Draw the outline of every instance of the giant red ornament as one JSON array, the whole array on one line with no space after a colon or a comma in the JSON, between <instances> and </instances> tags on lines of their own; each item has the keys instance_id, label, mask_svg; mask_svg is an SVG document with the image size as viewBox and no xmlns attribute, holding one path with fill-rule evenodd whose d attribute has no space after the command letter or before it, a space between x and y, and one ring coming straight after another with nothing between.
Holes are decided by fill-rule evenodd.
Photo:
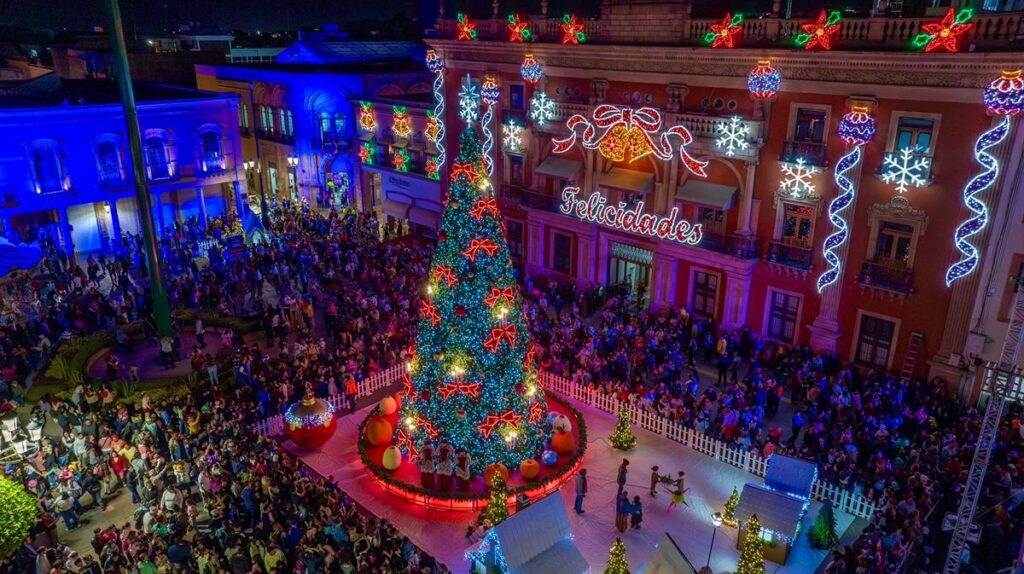
<instances>
[{"instance_id":1,"label":"giant red ornament","mask_svg":"<svg viewBox=\"0 0 1024 574\"><path fill-rule=\"evenodd\" d=\"M286 431L287 436L297 445L303 448L317 448L323 445L333 436L337 425L333 408L329 403L310 394L301 401L290 406L285 413Z\"/></svg>"}]
</instances>

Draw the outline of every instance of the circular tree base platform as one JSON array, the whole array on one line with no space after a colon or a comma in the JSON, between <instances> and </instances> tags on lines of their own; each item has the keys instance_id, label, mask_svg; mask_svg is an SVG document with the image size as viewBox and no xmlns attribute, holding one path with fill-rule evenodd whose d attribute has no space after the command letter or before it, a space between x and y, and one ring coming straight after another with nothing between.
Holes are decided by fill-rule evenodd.
<instances>
[{"instance_id":1,"label":"circular tree base platform","mask_svg":"<svg viewBox=\"0 0 1024 574\"><path fill-rule=\"evenodd\" d=\"M489 502L488 490L482 476L475 476L470 480L468 489L464 491L458 489L458 482L455 476L451 476L451 488L446 490L439 488L436 475L433 487L425 487L421 481L421 475L416 463L404 455L398 468L391 472L382 467L383 452L388 446L372 446L366 440L363 430L372 414L359 425L359 454L374 483L386 492L408 503L432 510L463 512L474 512L482 510ZM517 496L524 494L532 500L545 496L557 490L571 478L581 465L587 442L585 423L581 413L559 398L546 393L549 412L566 415L572 422L572 433L576 442L576 451L569 455L559 455L556 465L550 466L541 463L539 475L531 480L525 480L517 468L510 468L508 485L510 505L514 504ZM397 423L397 415L392 422Z\"/></svg>"}]
</instances>

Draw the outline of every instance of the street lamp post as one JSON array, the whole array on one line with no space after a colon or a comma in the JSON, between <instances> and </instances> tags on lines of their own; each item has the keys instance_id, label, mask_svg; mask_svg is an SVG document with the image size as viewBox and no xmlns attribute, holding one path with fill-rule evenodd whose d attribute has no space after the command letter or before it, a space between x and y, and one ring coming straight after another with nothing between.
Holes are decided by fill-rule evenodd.
<instances>
[{"instance_id":1,"label":"street lamp post","mask_svg":"<svg viewBox=\"0 0 1024 574\"><path fill-rule=\"evenodd\" d=\"M297 171L298 157L294 154L288 156L287 161L289 166L292 171L292 181L294 184L294 189L292 190L293 200L297 202L300 196L299 191Z\"/></svg>"},{"instance_id":2,"label":"street lamp post","mask_svg":"<svg viewBox=\"0 0 1024 574\"><path fill-rule=\"evenodd\" d=\"M715 538L718 530L723 523L723 517L721 513L715 512L712 516L712 523L714 527L706 567L710 572L710 562L715 542Z\"/></svg>"},{"instance_id":3,"label":"street lamp post","mask_svg":"<svg viewBox=\"0 0 1024 574\"><path fill-rule=\"evenodd\" d=\"M265 228L269 228L269 217L261 172L261 166L260 127L256 125L256 102L254 96L254 84L251 80L248 85L253 112L253 134L255 146L256 164L260 195L261 215L261 220Z\"/></svg>"}]
</instances>

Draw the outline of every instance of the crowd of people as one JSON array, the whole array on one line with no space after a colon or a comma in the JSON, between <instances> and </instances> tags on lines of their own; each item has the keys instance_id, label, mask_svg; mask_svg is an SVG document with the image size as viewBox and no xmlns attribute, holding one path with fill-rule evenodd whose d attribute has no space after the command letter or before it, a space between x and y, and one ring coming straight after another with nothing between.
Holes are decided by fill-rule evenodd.
<instances>
[{"instance_id":1,"label":"crowd of people","mask_svg":"<svg viewBox=\"0 0 1024 574\"><path fill-rule=\"evenodd\" d=\"M186 221L162 240L169 294L175 307L255 318L264 337L262 346L233 332L227 353L215 358L203 353L202 323L194 324L200 372L217 363L230 363L228 387L214 386L211 397L193 396L185 405L144 405L140 411L87 402L40 402L65 433L45 449L54 452L37 461L37 476L22 477L56 515L65 516L66 490L75 511L75 492L104 492L124 483L140 501L162 497L179 482L170 478L184 461L183 484L199 484L200 503L185 495L169 515L156 504L145 529L127 528L103 533L97 556L131 564L132 548L160 547L138 541L153 534L154 522L168 556L184 533L193 532L199 509L211 506L200 484L216 470L233 475L223 498L213 497L212 509L260 528L266 501L286 501L268 512L323 518L310 541L288 545L291 531L190 538L189 557L222 561L245 554L253 561L276 541L292 565L311 547L337 558L340 546L322 537L331 523L359 516L346 510L343 517L293 493L266 493L282 478L288 491L303 481L305 491L330 492L330 485L303 475L294 462L267 443L246 441L216 424L229 416L262 417L297 399L310 386L318 395L349 394L359 379L404 360L415 337L419 291L430 261L430 246L404 240L381 241L398 233L365 214L310 211L293 205L274 214L268 240L241 257L229 256L226 239L238 223L220 219L205 227ZM980 425L975 409L964 409L941 382L902 381L892 373L850 366L801 346L787 347L743 329L728 330L679 308L650 313L639 310L642 294L576 287L522 276L527 315L542 368L599 391L610 393L742 449L788 454L817 462L820 478L844 486L878 503L878 510L861 537L829 558L830 574L886 572L916 550L940 543L940 533L925 519L957 501ZM54 244L43 242L47 256L35 278L1 286L6 304L0 317L0 399L14 400L16 388L65 333L84 334L142 320L149 344L158 344L148 314L148 293L138 287L145 272L138 240L128 236L123 252L74 265ZM996 480L986 482L989 528L1018 539L1022 472L1020 434L1006 431L994 456ZM975 560L981 573L1004 561L1009 544ZM394 536L381 536L382 524L363 524L371 539L394 550ZM254 467L235 470L218 461L237 455L241 448ZM68 488L53 471L77 463ZM196 263L200 244L209 265ZM396 554L384 552L376 558L390 561ZM251 549L257 537L264 550Z\"/></svg>"}]
</instances>

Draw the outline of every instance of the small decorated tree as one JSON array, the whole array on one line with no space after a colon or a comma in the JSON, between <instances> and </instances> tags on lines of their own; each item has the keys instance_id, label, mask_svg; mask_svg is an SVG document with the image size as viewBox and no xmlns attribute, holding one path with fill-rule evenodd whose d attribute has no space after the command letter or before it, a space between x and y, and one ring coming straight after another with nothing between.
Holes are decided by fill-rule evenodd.
<instances>
[{"instance_id":1,"label":"small decorated tree","mask_svg":"<svg viewBox=\"0 0 1024 574\"><path fill-rule=\"evenodd\" d=\"M838 543L838 537L836 531L836 519L830 502L825 502L824 506L818 514L811 528L808 532L808 537L812 546L817 549L830 549Z\"/></svg>"},{"instance_id":2,"label":"small decorated tree","mask_svg":"<svg viewBox=\"0 0 1024 574\"><path fill-rule=\"evenodd\" d=\"M732 527L736 527L738 523L735 518L735 512L739 504L740 496L737 488L734 486L732 493L724 506L723 519L723 523Z\"/></svg>"},{"instance_id":3,"label":"small decorated tree","mask_svg":"<svg viewBox=\"0 0 1024 574\"><path fill-rule=\"evenodd\" d=\"M508 493L506 480L501 472L495 472L491 480L490 489L490 501L483 511L483 518L492 526L496 525L509 517L508 506Z\"/></svg>"},{"instance_id":4,"label":"small decorated tree","mask_svg":"<svg viewBox=\"0 0 1024 574\"><path fill-rule=\"evenodd\" d=\"M605 574L629 574L628 565L626 558L626 549L622 540L618 537L609 551L609 558L605 572Z\"/></svg>"},{"instance_id":5,"label":"small decorated tree","mask_svg":"<svg viewBox=\"0 0 1024 574\"><path fill-rule=\"evenodd\" d=\"M763 553L763 542L760 536L761 527L756 515L752 515L747 524L738 565L737 566L736 574L765 574L765 567Z\"/></svg>"},{"instance_id":6,"label":"small decorated tree","mask_svg":"<svg viewBox=\"0 0 1024 574\"><path fill-rule=\"evenodd\" d=\"M0 562L6 558L22 544L38 517L36 500L17 483L0 476Z\"/></svg>"},{"instance_id":7,"label":"small decorated tree","mask_svg":"<svg viewBox=\"0 0 1024 574\"><path fill-rule=\"evenodd\" d=\"M616 426L609 439L613 447L622 450L628 450L634 448L637 443L637 439L633 433L627 408L624 405L619 411Z\"/></svg>"}]
</instances>

